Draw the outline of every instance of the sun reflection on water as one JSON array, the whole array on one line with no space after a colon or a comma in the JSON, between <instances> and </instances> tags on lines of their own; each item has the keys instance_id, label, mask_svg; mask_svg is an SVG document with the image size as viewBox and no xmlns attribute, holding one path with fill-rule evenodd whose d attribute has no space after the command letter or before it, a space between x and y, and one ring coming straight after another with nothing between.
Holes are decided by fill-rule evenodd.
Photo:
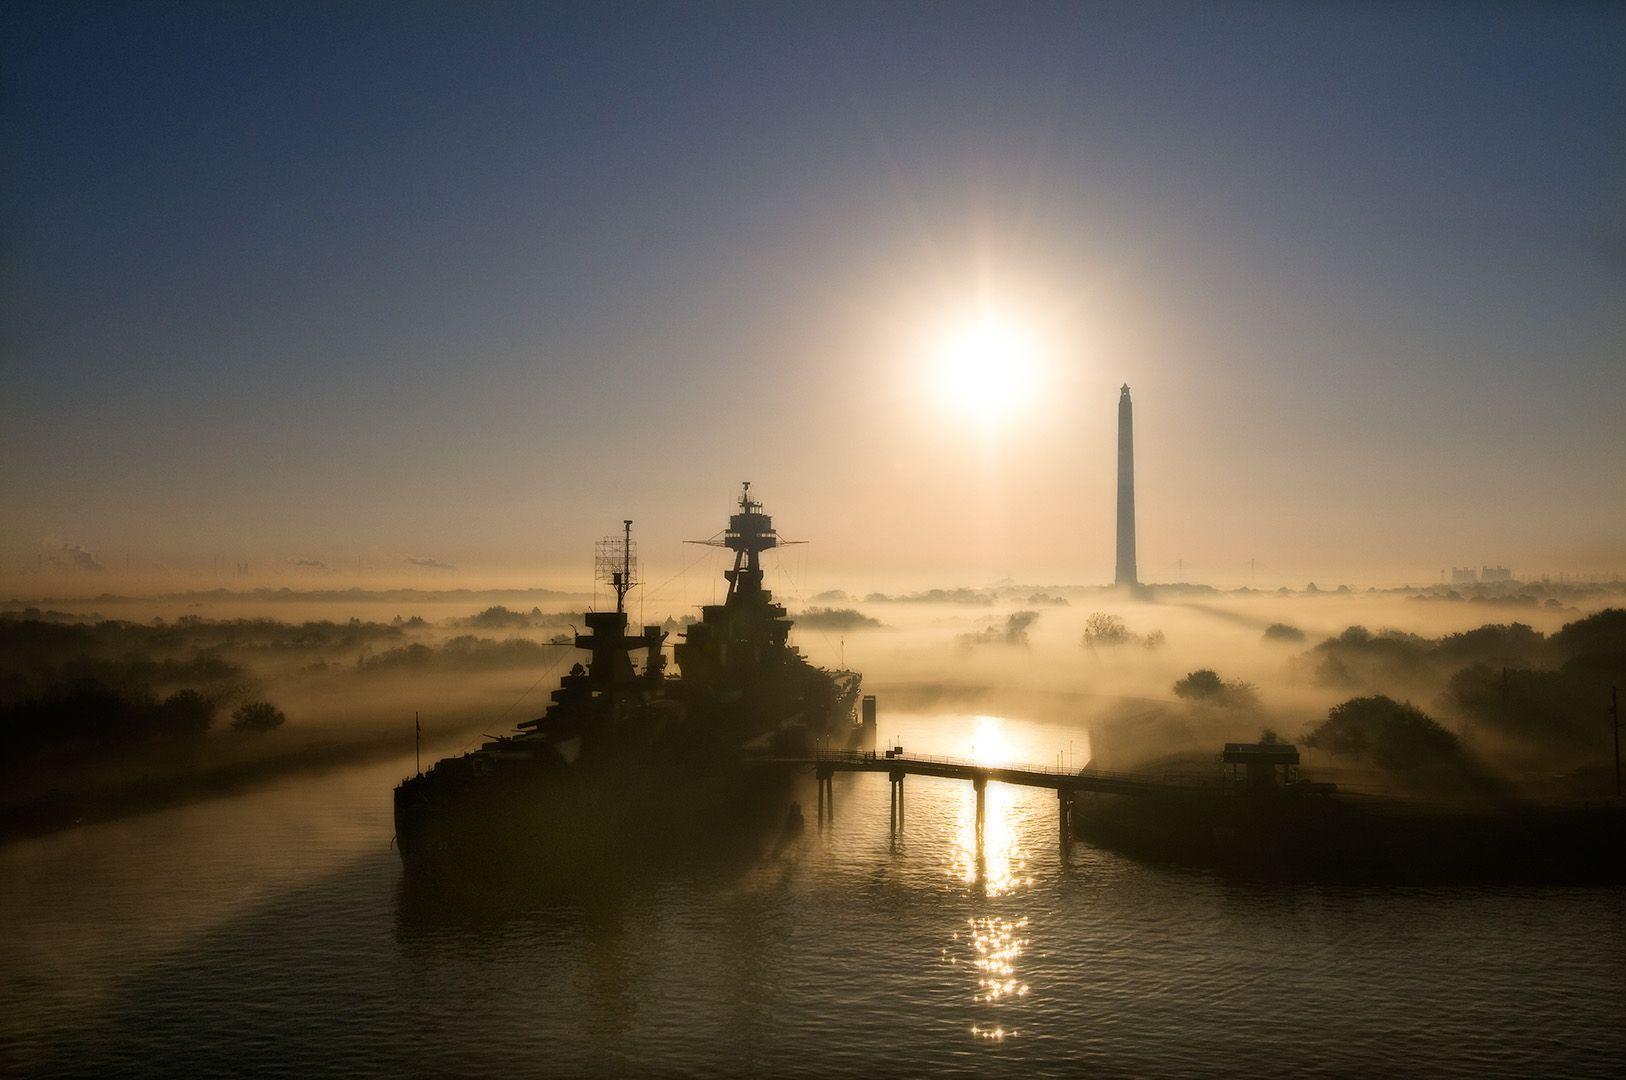
<instances>
[{"instance_id":1,"label":"sun reflection on water","mask_svg":"<svg viewBox=\"0 0 1626 1080\"><path fill-rule=\"evenodd\" d=\"M977 834L975 790L967 786L957 817L955 838L949 853L948 875L986 897L997 897L1032 885L1034 880L1028 869L1028 860L1022 846L1015 814L1016 791L1008 785L991 782L986 787L985 818L980 845Z\"/></svg>"},{"instance_id":2,"label":"sun reflection on water","mask_svg":"<svg viewBox=\"0 0 1626 1080\"><path fill-rule=\"evenodd\" d=\"M968 887L979 901L1010 898L1034 884L1022 838L1019 789L990 780L986 786L982 835L978 837L975 787L965 784L956 816L955 835L948 854L946 872L951 879ZM944 949L945 960L954 967L964 966L975 974L974 1005L992 1012L971 1025L969 1034L977 1041L999 1043L1019 1035L1004 1008L1030 995L1030 985L1022 979L1018 964L1029 945L1027 915L980 914L970 918L952 934L953 947ZM1013 748L1001 717L975 716L968 748L972 761L994 767L1014 761Z\"/></svg>"},{"instance_id":3,"label":"sun reflection on water","mask_svg":"<svg viewBox=\"0 0 1626 1080\"><path fill-rule=\"evenodd\" d=\"M1018 792L1011 786L990 781L986 786L983 832L979 842L976 818L976 793L974 787L965 787L957 816L955 838L949 854L948 875L976 889L981 896L996 897L1033 884L1018 829L1016 807ZM970 757L979 764L994 766L1010 763L1013 752L1001 718L992 716L976 716L969 744Z\"/></svg>"},{"instance_id":4,"label":"sun reflection on water","mask_svg":"<svg viewBox=\"0 0 1626 1080\"><path fill-rule=\"evenodd\" d=\"M964 930L953 934L955 949L952 955L945 949L945 957L952 966L959 967L962 961L975 973L976 987L971 998L975 1004L997 1010L1010 1003L1027 997L1032 989L1019 975L1018 962L1029 946L1027 917L978 916L968 919ZM996 1011L995 1018L971 1025L971 1035L979 1040L1000 1041L1018 1035L1017 1029L1011 1026Z\"/></svg>"},{"instance_id":5,"label":"sun reflection on water","mask_svg":"<svg viewBox=\"0 0 1626 1080\"><path fill-rule=\"evenodd\" d=\"M994 1002L1005 998L1026 996L1031 988L1016 977L1015 961L1022 955L1028 944L1028 939L1022 935L1027 926L1028 918L1007 919L996 916L971 919L970 943L975 956L973 965L979 972L979 994L976 1000Z\"/></svg>"}]
</instances>

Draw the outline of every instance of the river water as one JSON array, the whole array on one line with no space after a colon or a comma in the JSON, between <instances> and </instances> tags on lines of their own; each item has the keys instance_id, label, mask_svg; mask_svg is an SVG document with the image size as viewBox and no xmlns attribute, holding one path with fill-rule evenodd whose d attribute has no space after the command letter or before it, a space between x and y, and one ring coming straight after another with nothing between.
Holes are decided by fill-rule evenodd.
<instances>
[{"instance_id":1,"label":"river water","mask_svg":"<svg viewBox=\"0 0 1626 1080\"><path fill-rule=\"evenodd\" d=\"M977 856L970 785L922 778L907 781L905 831L895 846L889 837L887 782L876 774L837 777L834 826L750 867L653 872L593 901L446 905L406 890L391 843L390 790L410 761L282 781L250 793L0 848L0 1070L29 1075L790 1075L960 1073L1027 1075L1620 1075L1626 1064L1626 893L1604 889L1364 889L1234 883L1197 872L1153 868L1080 843L1062 853L1053 793L990 785L985 846ZM1070 733L1005 717L889 716L885 728L913 751L1054 762Z\"/></svg>"}]
</instances>

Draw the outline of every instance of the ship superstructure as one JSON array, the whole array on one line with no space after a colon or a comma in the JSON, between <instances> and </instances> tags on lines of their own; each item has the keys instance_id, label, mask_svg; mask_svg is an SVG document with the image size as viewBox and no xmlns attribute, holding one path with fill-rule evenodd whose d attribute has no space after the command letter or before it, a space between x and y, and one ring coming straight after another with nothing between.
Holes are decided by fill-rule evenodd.
<instances>
[{"instance_id":1,"label":"ship superstructure","mask_svg":"<svg viewBox=\"0 0 1626 1080\"><path fill-rule=\"evenodd\" d=\"M688 542L726 548L734 553L733 566L723 573L729 585L724 603L703 606L701 620L688 628L683 641L674 647L675 659L686 683L725 695L750 692L780 676L800 662L800 656L787 642L792 623L784 607L774 601L771 592L764 587L760 555L783 544L761 504L750 496L750 483L744 483L736 512L719 538Z\"/></svg>"},{"instance_id":2,"label":"ship superstructure","mask_svg":"<svg viewBox=\"0 0 1626 1080\"><path fill-rule=\"evenodd\" d=\"M637 584L631 521L597 549L596 574L615 593L615 610L586 612L586 629L572 643L588 655L562 678L544 714L467 754L445 760L396 788L396 829L402 857L411 867L475 853L481 859L552 848L572 850L588 831L603 842L694 817L728 804L788 791L789 779L752 764L752 749L802 750L811 745L854 747L873 739L872 731L854 719L860 676L815 668L788 641L793 621L764 585L760 554L785 543L746 483L725 531L708 543L734 552L725 602L706 606L673 648L677 674L666 673L664 632L656 625L630 633L625 597Z\"/></svg>"}]
</instances>

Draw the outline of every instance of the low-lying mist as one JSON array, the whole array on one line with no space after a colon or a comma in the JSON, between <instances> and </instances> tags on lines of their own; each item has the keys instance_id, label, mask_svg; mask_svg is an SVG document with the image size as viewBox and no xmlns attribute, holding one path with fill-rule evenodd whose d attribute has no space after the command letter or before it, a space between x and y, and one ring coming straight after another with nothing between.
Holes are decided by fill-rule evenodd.
<instances>
[{"instance_id":1,"label":"low-lying mist","mask_svg":"<svg viewBox=\"0 0 1626 1080\"><path fill-rule=\"evenodd\" d=\"M1527 791L1545 786L1575 794L1603 794L1610 749L1609 686L1626 680L1626 615L1617 610L1623 589L1612 584L1469 597L1443 590L1260 592L1177 587L1129 592L1095 589L936 590L907 597L824 595L821 599L884 622L884 630L853 626L840 633L799 627L793 639L819 663L844 662L862 672L883 709L1012 712L1088 734L1092 768L1216 774L1222 743L1273 737L1302 744L1311 771L1349 786L1447 798L1484 796L1491 777Z\"/></svg>"},{"instance_id":2,"label":"low-lying mist","mask_svg":"<svg viewBox=\"0 0 1626 1080\"><path fill-rule=\"evenodd\" d=\"M1468 598L1441 590L1265 593L1178 586L1137 591L1058 587L944 588L898 595L780 594L796 621L791 640L815 663L860 671L886 714L1011 715L1046 724L1092 768L1212 774L1223 742L1278 738L1303 745L1310 770L1343 783L1445 797L1490 791L1491 782L1585 794L1602 784L1608 746L1608 686L1626 680L1626 621L1619 584ZM583 656L571 646L581 611L484 603L470 595L363 600L365 619L343 595L319 603L322 619L278 619L228 593L217 611L195 598L179 617L165 598L143 612L124 600L118 620L85 610L33 609L0 613L0 820L6 833L42 830L224 789L274 774L410 752L419 720L427 756L453 752L541 713L560 675ZM676 638L695 611L652 603L639 614Z\"/></svg>"},{"instance_id":3,"label":"low-lying mist","mask_svg":"<svg viewBox=\"0 0 1626 1080\"><path fill-rule=\"evenodd\" d=\"M87 621L61 611L16 611L0 617L0 833L38 831L226 789L290 770L321 768L389 754L411 753L419 722L426 752L446 752L529 717L576 652L569 644L575 614L518 612L495 606L430 621L415 615L392 616L388 622L341 618L293 623L265 617L214 619L192 613L177 619Z\"/></svg>"}]
</instances>

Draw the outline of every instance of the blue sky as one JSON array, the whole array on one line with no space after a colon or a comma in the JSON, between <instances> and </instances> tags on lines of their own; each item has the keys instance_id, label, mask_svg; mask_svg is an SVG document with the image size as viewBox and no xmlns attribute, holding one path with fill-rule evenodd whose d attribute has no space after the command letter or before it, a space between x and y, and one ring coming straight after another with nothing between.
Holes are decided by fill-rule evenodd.
<instances>
[{"instance_id":1,"label":"blue sky","mask_svg":"<svg viewBox=\"0 0 1626 1080\"><path fill-rule=\"evenodd\" d=\"M788 530L815 538L826 573L1093 581L1111 575L1111 426L1119 382L1137 388L1143 563L1231 572L1252 557L1290 577L1420 580L1451 563L1506 561L1537 569L1625 568L1626 10L1614 5L373 5L12 5L3 27L5 183L0 211L1 576L26 577L63 544L174 575L242 559L271 574L310 558L402 571L410 555L509 581L574 573L592 537L634 516L654 561L718 519L737 480L752 477ZM1037 406L989 438L932 409L916 354L920 337L983 301L1047 328L1051 357Z\"/></svg>"}]
</instances>

